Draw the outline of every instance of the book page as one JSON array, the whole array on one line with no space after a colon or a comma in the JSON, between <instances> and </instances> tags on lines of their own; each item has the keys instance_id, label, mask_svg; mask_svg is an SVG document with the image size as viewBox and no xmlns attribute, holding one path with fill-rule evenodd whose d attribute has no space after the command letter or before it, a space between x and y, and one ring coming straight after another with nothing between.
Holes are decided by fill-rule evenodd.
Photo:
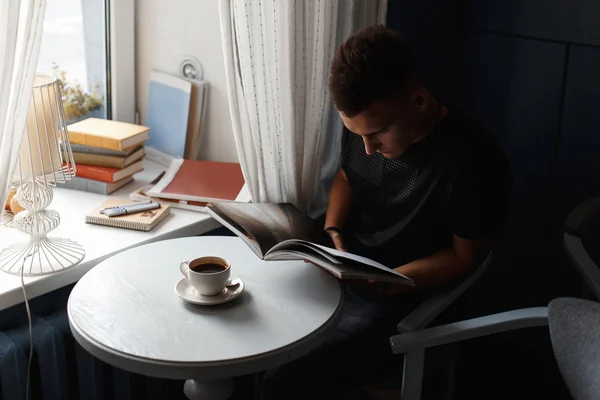
<instances>
[{"instance_id":1,"label":"book page","mask_svg":"<svg viewBox=\"0 0 600 400\"><path fill-rule=\"evenodd\" d=\"M228 202L215 202L210 207L237 224L254 239L263 254L267 254L268 251L279 243L291 239L301 239L309 241L321 240L322 230L317 226L316 222L289 203L250 203Z\"/></svg>"},{"instance_id":2,"label":"book page","mask_svg":"<svg viewBox=\"0 0 600 400\"><path fill-rule=\"evenodd\" d=\"M391 273L412 282L412 280L396 271L381 264L371 259L365 257L331 248L317 244L313 244L315 246L339 259L360 264L369 266L386 272L387 273Z\"/></svg>"}]
</instances>

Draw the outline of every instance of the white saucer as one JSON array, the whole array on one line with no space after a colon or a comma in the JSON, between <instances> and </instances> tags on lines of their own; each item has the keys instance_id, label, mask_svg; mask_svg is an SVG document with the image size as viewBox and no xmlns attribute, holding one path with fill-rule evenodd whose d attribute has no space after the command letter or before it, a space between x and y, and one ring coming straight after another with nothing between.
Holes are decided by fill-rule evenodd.
<instances>
[{"instance_id":1,"label":"white saucer","mask_svg":"<svg viewBox=\"0 0 600 400\"><path fill-rule=\"evenodd\" d=\"M245 284L238 276L239 285L233 288L226 288L219 294L212 296L205 296L198 293L189 282L189 280L184 277L176 284L175 291L180 298L190 303L200 305L213 305L222 304L233 300L239 296L244 290Z\"/></svg>"}]
</instances>

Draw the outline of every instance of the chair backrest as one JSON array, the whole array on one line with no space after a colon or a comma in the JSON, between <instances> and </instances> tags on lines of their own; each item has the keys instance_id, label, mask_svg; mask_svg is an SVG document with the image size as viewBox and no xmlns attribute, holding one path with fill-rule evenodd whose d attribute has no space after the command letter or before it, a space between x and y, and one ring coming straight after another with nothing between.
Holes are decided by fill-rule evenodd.
<instances>
[{"instance_id":1,"label":"chair backrest","mask_svg":"<svg viewBox=\"0 0 600 400\"><path fill-rule=\"evenodd\" d=\"M556 361L567 386L571 394L575 400L595 400L600 399L600 304L587 300L567 298L561 298L550 301L548 309L549 330Z\"/></svg>"},{"instance_id":2,"label":"chair backrest","mask_svg":"<svg viewBox=\"0 0 600 400\"><path fill-rule=\"evenodd\" d=\"M577 270L581 277L588 287L593 293L597 299L600 299L600 270L583 245L582 238L587 233L593 231L597 232L598 228L600 213L600 196L590 199L580 204L571 211L565 221L565 231L563 241L566 253L570 260Z\"/></svg>"},{"instance_id":3,"label":"chair backrest","mask_svg":"<svg viewBox=\"0 0 600 400\"><path fill-rule=\"evenodd\" d=\"M398 324L397 328L400 333L405 333L425 328L459 297L463 293L479 279L488 268L491 263L493 253L491 250L487 257L477 269L468 277L459 284L454 287L441 291L429 297L418 306Z\"/></svg>"}]
</instances>

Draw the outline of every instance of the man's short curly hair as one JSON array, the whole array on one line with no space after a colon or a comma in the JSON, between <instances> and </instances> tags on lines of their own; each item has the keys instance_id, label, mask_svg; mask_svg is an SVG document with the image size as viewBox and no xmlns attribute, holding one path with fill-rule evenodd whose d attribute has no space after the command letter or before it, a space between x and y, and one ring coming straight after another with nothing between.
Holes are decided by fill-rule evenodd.
<instances>
[{"instance_id":1,"label":"man's short curly hair","mask_svg":"<svg viewBox=\"0 0 600 400\"><path fill-rule=\"evenodd\" d=\"M382 25L375 25L359 31L350 36L337 50L330 68L329 84L332 100L337 110L347 117L353 117L359 114L376 101L383 100L402 94L418 79L418 69L416 57L409 45L400 34L389 29Z\"/></svg>"}]
</instances>

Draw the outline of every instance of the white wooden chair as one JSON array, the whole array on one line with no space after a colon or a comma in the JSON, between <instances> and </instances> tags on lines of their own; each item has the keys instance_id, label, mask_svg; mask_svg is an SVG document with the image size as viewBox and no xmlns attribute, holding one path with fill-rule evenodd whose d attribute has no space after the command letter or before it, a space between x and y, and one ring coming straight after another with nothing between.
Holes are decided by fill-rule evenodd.
<instances>
[{"instance_id":1,"label":"white wooden chair","mask_svg":"<svg viewBox=\"0 0 600 400\"><path fill-rule=\"evenodd\" d=\"M484 261L471 275L456 286L439 292L428 298L418 306L408 315L398 323L397 328L400 337L409 333L417 336L437 318L483 275L491 263L493 252L490 252ZM404 358L401 392L401 400L417 400L421 398L422 384L424 375L425 349L415 347L403 352L394 354L402 354ZM379 398L397 398L397 390L384 390L374 385L363 389ZM451 368L455 360L449 358L448 364Z\"/></svg>"},{"instance_id":2,"label":"white wooden chair","mask_svg":"<svg viewBox=\"0 0 600 400\"><path fill-rule=\"evenodd\" d=\"M494 251L490 251L486 258L476 270L459 284L454 287L443 290L429 297L418 306L408 315L398 323L397 328L399 333L418 332L426 327L437 318L483 275L491 263ZM424 371L425 349L415 349L404 354L404 360L401 395L403 400L417 400L421 398L422 383ZM324 217L325 209L319 209L310 214L312 218Z\"/></svg>"}]
</instances>

